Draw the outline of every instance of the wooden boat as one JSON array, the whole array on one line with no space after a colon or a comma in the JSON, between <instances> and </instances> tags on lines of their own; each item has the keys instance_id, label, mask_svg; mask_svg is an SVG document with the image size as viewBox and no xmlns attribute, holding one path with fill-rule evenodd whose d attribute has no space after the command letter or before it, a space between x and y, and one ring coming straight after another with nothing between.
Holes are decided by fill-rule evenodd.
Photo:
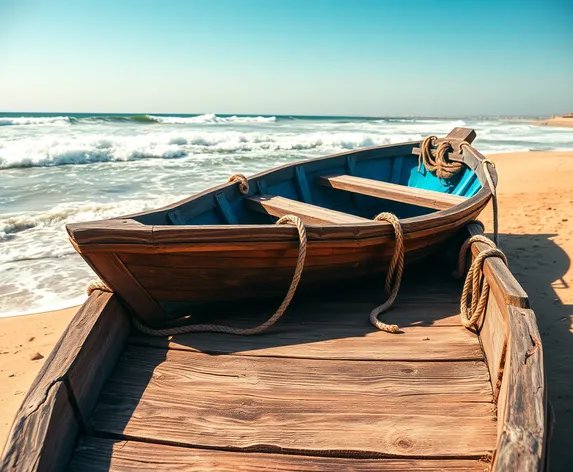
<instances>
[{"instance_id":1,"label":"wooden boat","mask_svg":"<svg viewBox=\"0 0 573 472\"><path fill-rule=\"evenodd\" d=\"M201 333L162 337L145 336L132 328L132 315L115 294L95 290L83 305L41 369L18 412L0 463L2 472L22 471L121 472L146 471L274 471L389 470L532 472L547 470L548 410L540 337L527 295L500 259L486 259L483 273L491 288L486 310L475 331L460 326L458 303L461 285L449 275L453 265L442 257L429 263L409 266L397 304L387 315L403 327L400 336L377 330L367 320L367 312L380 301L380 284L330 292L327 296L297 298L284 317L265 334L244 337L218 333ZM256 317L268 315L268 307L260 301L210 314L224 322L251 325ZM458 232L457 240L482 231L474 222ZM488 246L477 243L471 247L474 256Z\"/></svg>"},{"instance_id":2,"label":"wooden boat","mask_svg":"<svg viewBox=\"0 0 573 472\"><path fill-rule=\"evenodd\" d=\"M399 217L404 233L406 264L433 253L445 244L469 221L477 217L492 196L484 174L483 156L469 144L476 136L472 129L456 128L444 139L435 141L436 146L445 141L451 144L447 160L461 162L461 171L449 180L441 179L418 164L419 142L370 148L292 164L258 174L248 179L248 193L242 194L239 183L226 183L164 208L121 218L68 225L68 231L73 245L104 282L147 324L152 326L188 314L191 308L214 302L227 303L284 295L292 278L298 252L298 237L295 227L275 224L277 218L290 213L300 217L307 226L308 244L303 274L298 291L309 293L322 286L331 286L386 271L394 249L395 239L392 225L372 220L379 212L391 212ZM490 171L493 184L498 180L492 167Z\"/></svg>"}]
</instances>

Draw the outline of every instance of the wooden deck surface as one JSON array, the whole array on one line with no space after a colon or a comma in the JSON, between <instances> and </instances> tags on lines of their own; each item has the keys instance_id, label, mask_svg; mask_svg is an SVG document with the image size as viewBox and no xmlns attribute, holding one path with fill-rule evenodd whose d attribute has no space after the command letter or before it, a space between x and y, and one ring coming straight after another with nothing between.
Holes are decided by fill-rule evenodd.
<instances>
[{"instance_id":1,"label":"wooden deck surface","mask_svg":"<svg viewBox=\"0 0 573 472\"><path fill-rule=\"evenodd\" d=\"M311 300L297 301L268 333L250 338L218 334L189 334L167 339L133 335L105 387L71 463L71 471L103 471L176 470L180 471L341 470L488 470L488 457L496 445L496 416L489 376L477 336L460 326L458 303L461 287L446 275L428 280L407 279L395 306L383 318L402 327L402 334L382 333L368 323L368 312L381 301L383 280L374 289L338 290L318 295ZM254 307L254 319L239 309L226 311L226 320L238 325L251 325L273 312L273 305Z\"/></svg>"}]
</instances>

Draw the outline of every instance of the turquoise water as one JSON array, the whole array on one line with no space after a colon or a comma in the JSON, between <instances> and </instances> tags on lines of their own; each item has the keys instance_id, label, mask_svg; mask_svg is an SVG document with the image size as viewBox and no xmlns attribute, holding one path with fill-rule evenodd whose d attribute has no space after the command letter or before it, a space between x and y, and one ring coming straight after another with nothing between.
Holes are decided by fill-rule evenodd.
<instances>
[{"instance_id":1,"label":"turquoise water","mask_svg":"<svg viewBox=\"0 0 573 472\"><path fill-rule=\"evenodd\" d=\"M457 125L475 128L479 136L475 145L484 153L556 149L573 149L573 134L572 130L534 126L531 122L486 118L439 119L435 118L387 118L201 115L58 114L0 114L0 316L51 309L82 302L85 287L95 276L69 244L64 228L66 223L111 217L165 205L226 180L229 175L238 172L250 174L291 161L364 147L420 139L429 134L444 135Z\"/></svg>"}]
</instances>

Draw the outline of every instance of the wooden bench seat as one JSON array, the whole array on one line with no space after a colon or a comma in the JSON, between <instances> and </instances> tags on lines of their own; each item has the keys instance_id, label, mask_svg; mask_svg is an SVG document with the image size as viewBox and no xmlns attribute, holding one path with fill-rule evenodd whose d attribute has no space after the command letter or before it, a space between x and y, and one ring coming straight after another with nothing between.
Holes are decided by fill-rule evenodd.
<instances>
[{"instance_id":1,"label":"wooden bench seat","mask_svg":"<svg viewBox=\"0 0 573 472\"><path fill-rule=\"evenodd\" d=\"M294 214L303 220L303 222L310 224L354 224L358 223L371 222L371 220L353 215L301 202L278 196L268 195L245 197L246 205L252 210L272 215L277 217L281 217L288 214Z\"/></svg>"},{"instance_id":2,"label":"wooden bench seat","mask_svg":"<svg viewBox=\"0 0 573 472\"><path fill-rule=\"evenodd\" d=\"M316 178L317 184L328 187L395 201L407 203L419 206L441 210L446 209L461 203L467 199L465 197L416 188L369 179L342 174L335 174L331 175L320 176Z\"/></svg>"}]
</instances>

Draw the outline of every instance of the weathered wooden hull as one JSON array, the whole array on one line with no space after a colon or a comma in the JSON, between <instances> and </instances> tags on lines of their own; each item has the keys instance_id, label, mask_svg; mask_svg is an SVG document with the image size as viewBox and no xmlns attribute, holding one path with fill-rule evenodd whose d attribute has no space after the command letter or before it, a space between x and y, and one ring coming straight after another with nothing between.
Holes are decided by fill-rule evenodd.
<instances>
[{"instance_id":1,"label":"weathered wooden hull","mask_svg":"<svg viewBox=\"0 0 573 472\"><path fill-rule=\"evenodd\" d=\"M235 183L221 185L189 199L162 209L104 221L69 225L68 230L73 245L95 271L139 317L152 324L188 314L191 308L212 302L223 303L284 296L291 281L298 254L298 239L295 227L271 224L276 213L266 214L255 213L245 202L251 196L270 193L285 196L294 204L289 211L307 222L308 250L299 292L304 293L320 287L333 286L361 277L378 277L386 271L394 249L395 237L391 224L371 221L379 211L390 211L398 215L404 232L406 264L445 248L459 229L481 212L492 195L483 175L482 156L470 146L459 147L460 140L453 139L460 160L466 164L465 170L448 187L428 172L418 172L415 152L418 142L362 150L291 164L249 178L250 192L243 196ZM422 208L415 196L401 195L398 201L350 192L318 184L324 173L347 173L367 182L391 182L402 185L430 189L435 196L447 191L458 204L438 203ZM323 207L335 216L336 224L320 224L320 220L299 211L296 205L313 208ZM455 130L451 135L476 136L471 130ZM339 224L339 214L351 218L352 224ZM376 180L363 179L372 173Z\"/></svg>"}]
</instances>

